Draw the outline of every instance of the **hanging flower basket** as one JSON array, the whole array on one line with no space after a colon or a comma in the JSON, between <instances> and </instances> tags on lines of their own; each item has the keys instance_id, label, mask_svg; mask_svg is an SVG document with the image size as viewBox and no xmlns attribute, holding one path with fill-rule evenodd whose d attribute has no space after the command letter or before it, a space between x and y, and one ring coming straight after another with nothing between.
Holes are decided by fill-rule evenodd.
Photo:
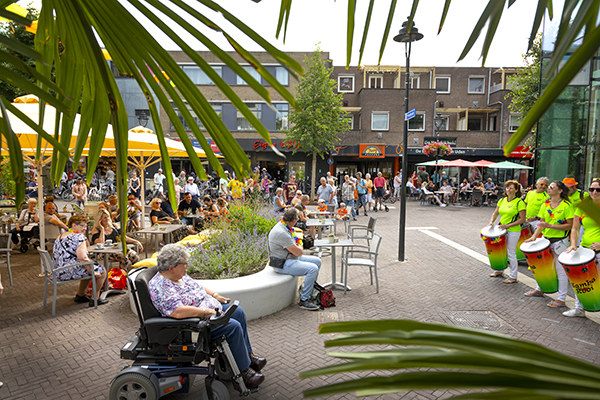
<instances>
[{"instance_id":1,"label":"hanging flower basket","mask_svg":"<svg viewBox=\"0 0 600 400\"><path fill-rule=\"evenodd\" d=\"M437 142L433 143L429 143L423 147L423 154L424 154L430 157L435 156L446 156L452 154L452 148L448 145L441 142Z\"/></svg>"}]
</instances>

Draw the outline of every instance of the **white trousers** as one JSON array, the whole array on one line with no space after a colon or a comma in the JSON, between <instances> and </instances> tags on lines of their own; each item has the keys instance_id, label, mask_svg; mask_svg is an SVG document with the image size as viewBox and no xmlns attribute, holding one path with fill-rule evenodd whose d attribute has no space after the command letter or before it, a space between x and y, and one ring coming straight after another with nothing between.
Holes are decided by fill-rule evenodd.
<instances>
[{"instance_id":1,"label":"white trousers","mask_svg":"<svg viewBox=\"0 0 600 400\"><path fill-rule=\"evenodd\" d=\"M510 278L517 279L518 271L518 262L516 254L516 249L521 233L520 231L516 232L506 232L507 242L507 248L508 264L510 271Z\"/></svg>"},{"instance_id":2,"label":"white trousers","mask_svg":"<svg viewBox=\"0 0 600 400\"><path fill-rule=\"evenodd\" d=\"M557 274L558 282L558 296L557 300L564 302L566 298L567 294L568 288L570 284L567 276L562 265L558 260L558 256L566 249L563 245L563 250L557 254L555 250L555 246L561 242L556 242L552 244L551 243L551 247L554 258L554 263ZM536 285L536 290L541 291L539 285Z\"/></svg>"}]
</instances>

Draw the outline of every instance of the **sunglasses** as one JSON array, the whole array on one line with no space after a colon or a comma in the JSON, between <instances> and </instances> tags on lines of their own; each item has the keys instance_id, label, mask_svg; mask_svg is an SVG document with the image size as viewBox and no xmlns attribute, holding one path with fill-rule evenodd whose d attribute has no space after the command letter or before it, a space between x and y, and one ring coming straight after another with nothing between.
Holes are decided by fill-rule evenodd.
<instances>
[{"instance_id":1,"label":"sunglasses","mask_svg":"<svg viewBox=\"0 0 600 400\"><path fill-rule=\"evenodd\" d=\"M600 188L589 188L589 191L590 193L595 192L600 192Z\"/></svg>"}]
</instances>

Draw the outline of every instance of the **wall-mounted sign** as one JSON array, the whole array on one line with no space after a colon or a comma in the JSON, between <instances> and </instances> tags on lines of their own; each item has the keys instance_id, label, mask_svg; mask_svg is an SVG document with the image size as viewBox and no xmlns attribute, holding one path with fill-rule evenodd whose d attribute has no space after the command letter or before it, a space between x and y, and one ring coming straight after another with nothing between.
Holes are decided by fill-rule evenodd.
<instances>
[{"instance_id":1,"label":"wall-mounted sign","mask_svg":"<svg viewBox=\"0 0 600 400\"><path fill-rule=\"evenodd\" d=\"M450 146L457 146L457 137L425 137L423 141L424 146L431 143L440 142Z\"/></svg>"},{"instance_id":2,"label":"wall-mounted sign","mask_svg":"<svg viewBox=\"0 0 600 400\"><path fill-rule=\"evenodd\" d=\"M385 158L385 145L373 144L359 144L359 158Z\"/></svg>"},{"instance_id":3,"label":"wall-mounted sign","mask_svg":"<svg viewBox=\"0 0 600 400\"><path fill-rule=\"evenodd\" d=\"M273 145L276 147L280 147L283 150L287 150L297 148L295 149L299 148L299 144L297 142L291 141L281 141L279 142L273 141ZM265 142L261 140L256 140L254 143L252 148L255 150L265 150L269 148L270 147L267 142Z\"/></svg>"}]
</instances>

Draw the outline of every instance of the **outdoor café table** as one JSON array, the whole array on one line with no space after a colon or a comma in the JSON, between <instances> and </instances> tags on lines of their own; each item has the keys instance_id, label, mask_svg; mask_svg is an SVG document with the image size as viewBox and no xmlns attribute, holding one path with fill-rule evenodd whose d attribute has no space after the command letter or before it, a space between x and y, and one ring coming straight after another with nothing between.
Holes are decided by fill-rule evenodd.
<instances>
[{"instance_id":1,"label":"outdoor caf\u00e9 table","mask_svg":"<svg viewBox=\"0 0 600 400\"><path fill-rule=\"evenodd\" d=\"M341 246L342 250L342 258L344 248L348 247L352 247L355 245L351 239L341 239L341 237L337 243L331 243L326 239L322 240L320 239L315 240L314 247L331 247L331 255L332 277L332 281L322 285L326 288L331 287L332 289L337 287L341 289L346 288L349 292L351 289L349 286L345 285L341 282L337 282L336 277L336 248ZM343 269L341 272L343 273Z\"/></svg>"},{"instance_id":2,"label":"outdoor caf\u00e9 table","mask_svg":"<svg viewBox=\"0 0 600 400\"><path fill-rule=\"evenodd\" d=\"M160 229L158 230L153 226L136 231L136 233L143 234L146 236L149 234L154 236L155 242L155 252L158 252L159 247L159 243L158 234L164 234L169 235L169 242L171 239L171 234L175 231L182 228L185 225L177 224L159 224ZM146 252L146 259L148 256L148 245L145 246Z\"/></svg>"},{"instance_id":3,"label":"outdoor caf\u00e9 table","mask_svg":"<svg viewBox=\"0 0 600 400\"><path fill-rule=\"evenodd\" d=\"M323 227L328 226L333 226L335 231L335 224L333 219L325 219L322 224L319 219L307 219L306 226L309 227L313 227L311 226L317 227L317 239L321 239L322 237L322 231Z\"/></svg>"},{"instance_id":4,"label":"outdoor caf\u00e9 table","mask_svg":"<svg viewBox=\"0 0 600 400\"><path fill-rule=\"evenodd\" d=\"M118 254L123 252L122 247L118 245L114 246L103 247L102 249L98 249L96 244L86 248L89 253L104 254L104 266L107 273L107 279L105 280L104 291L100 297L103 301L110 294L123 294L127 292L125 290L115 289L109 289L108 282L108 278L109 260L108 258L110 254ZM130 244L126 246L131 249L134 244Z\"/></svg>"}]
</instances>

